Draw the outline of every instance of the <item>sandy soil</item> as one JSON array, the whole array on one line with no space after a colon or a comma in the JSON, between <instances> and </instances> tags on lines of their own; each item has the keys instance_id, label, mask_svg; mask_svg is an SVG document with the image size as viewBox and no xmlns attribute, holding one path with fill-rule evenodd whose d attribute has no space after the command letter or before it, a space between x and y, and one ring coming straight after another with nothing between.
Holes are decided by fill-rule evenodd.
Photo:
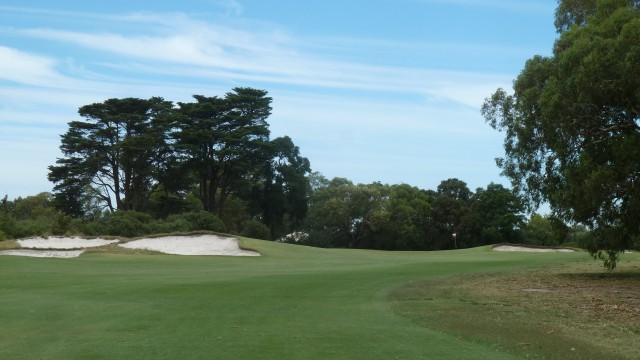
<instances>
[{"instance_id":1,"label":"sandy soil","mask_svg":"<svg viewBox=\"0 0 640 360\"><path fill-rule=\"evenodd\" d=\"M504 245L500 245L493 248L494 251L509 251L532 252L575 252L571 249L564 249L542 248L534 248L519 246Z\"/></svg>"},{"instance_id":2,"label":"sandy soil","mask_svg":"<svg viewBox=\"0 0 640 360\"><path fill-rule=\"evenodd\" d=\"M144 249L179 255L214 255L237 256L261 256L257 252L240 249L236 238L211 235L195 235L193 236L171 236L156 238L146 238L119 244L119 246L132 249ZM50 237L48 238L33 238L18 240L21 249L0 251L0 255L71 258L79 256L86 248L96 247L120 242L118 240L92 239L85 239L77 237Z\"/></svg>"},{"instance_id":3,"label":"sandy soil","mask_svg":"<svg viewBox=\"0 0 640 360\"><path fill-rule=\"evenodd\" d=\"M212 235L195 235L193 236L171 236L156 238L151 238L136 240L118 245L119 246L132 249L142 249L158 251L169 254L182 255L215 255L238 256L261 256L257 252L239 249L238 240L234 238Z\"/></svg>"}]
</instances>

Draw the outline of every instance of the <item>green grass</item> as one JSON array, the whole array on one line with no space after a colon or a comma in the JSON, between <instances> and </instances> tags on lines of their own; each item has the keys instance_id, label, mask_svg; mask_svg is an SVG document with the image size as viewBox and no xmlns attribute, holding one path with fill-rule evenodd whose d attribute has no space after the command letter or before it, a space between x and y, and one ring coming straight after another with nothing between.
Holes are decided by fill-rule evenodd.
<instances>
[{"instance_id":1,"label":"green grass","mask_svg":"<svg viewBox=\"0 0 640 360\"><path fill-rule=\"evenodd\" d=\"M243 239L242 246L262 252L262 257L182 256L108 252L88 253L72 260L0 256L0 359L521 359L524 353L520 348L506 346L497 339L480 340L459 334L429 323L414 313L398 309L406 285L485 273L498 273L543 265L590 261L586 253L497 253L484 248L443 252L387 252L319 249L247 239ZM446 322L448 317L439 317L435 321Z\"/></svg>"}]
</instances>

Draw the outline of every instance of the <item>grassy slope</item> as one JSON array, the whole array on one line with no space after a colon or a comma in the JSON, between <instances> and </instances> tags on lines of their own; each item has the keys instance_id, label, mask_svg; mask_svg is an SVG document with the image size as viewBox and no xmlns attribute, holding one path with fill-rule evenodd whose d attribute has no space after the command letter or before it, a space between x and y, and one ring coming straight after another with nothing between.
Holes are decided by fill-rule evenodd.
<instances>
[{"instance_id":1,"label":"grassy slope","mask_svg":"<svg viewBox=\"0 0 640 360\"><path fill-rule=\"evenodd\" d=\"M396 314L388 300L390 290L410 282L467 273L491 271L549 263L587 260L586 254L525 254L489 252L486 248L446 252L414 253L315 249L246 239L243 246L259 250L263 257L200 257L98 253L85 255L75 259L50 259L0 256L0 359L321 359L516 359L520 357L490 342L478 343L435 331Z\"/></svg>"}]
</instances>

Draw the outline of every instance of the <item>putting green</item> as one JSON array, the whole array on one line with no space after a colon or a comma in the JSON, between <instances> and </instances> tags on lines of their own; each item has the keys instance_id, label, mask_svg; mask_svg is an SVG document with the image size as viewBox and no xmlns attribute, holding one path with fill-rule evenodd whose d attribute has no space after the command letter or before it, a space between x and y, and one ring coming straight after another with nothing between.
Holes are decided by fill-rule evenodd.
<instances>
[{"instance_id":1,"label":"putting green","mask_svg":"<svg viewBox=\"0 0 640 360\"><path fill-rule=\"evenodd\" d=\"M111 253L86 253L74 259L49 259L6 256L0 259L0 359L516 359L520 357L492 343L472 343L444 333L433 331L394 313L386 297L392 289L412 281L455 274L492 271L550 263L588 260L585 253L498 253L485 248L442 252L388 252L318 249L242 238L241 246L261 252L261 257L142 255Z\"/></svg>"}]
</instances>

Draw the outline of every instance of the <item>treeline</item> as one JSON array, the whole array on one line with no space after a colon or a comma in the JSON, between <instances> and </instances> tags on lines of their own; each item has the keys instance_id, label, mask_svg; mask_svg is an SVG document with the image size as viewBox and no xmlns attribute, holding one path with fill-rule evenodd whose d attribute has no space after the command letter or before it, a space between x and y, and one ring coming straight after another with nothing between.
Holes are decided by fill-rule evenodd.
<instances>
[{"instance_id":1,"label":"treeline","mask_svg":"<svg viewBox=\"0 0 640 360\"><path fill-rule=\"evenodd\" d=\"M78 112L84 119L70 122L68 131L61 136L62 157L49 168L49 180L54 183L53 192L11 200L3 198L0 219L0 240L39 235L108 235L133 237L151 234L207 230L316 246L397 250L431 250L461 248L504 242L559 245L576 240L576 232L557 218L535 215L526 221L521 199L512 191L496 183L471 191L463 180L446 179L434 190L423 190L409 185L357 184L342 178L327 179L318 173L312 173L310 164L288 136L271 139L267 119L271 112L271 100L266 91L247 88L236 88L222 97L194 96L194 102L176 104L158 97L114 99L81 107ZM583 239L589 232L576 231Z\"/></svg>"},{"instance_id":2,"label":"treeline","mask_svg":"<svg viewBox=\"0 0 640 360\"><path fill-rule=\"evenodd\" d=\"M347 179L337 178L329 181L321 177L313 180L316 186L310 199L310 206L304 233L289 236L285 241L323 247L339 247L393 250L436 250L472 247L505 242L520 243L543 246L579 245L589 240L589 234L584 228L570 228L557 217L534 214L527 222L524 215L524 206L518 196L501 185L492 183L485 188L479 188L474 192L470 190L465 182L458 179L449 179L441 182L436 190L423 190L406 184L388 185L379 183L365 184L354 184Z\"/></svg>"},{"instance_id":3,"label":"treeline","mask_svg":"<svg viewBox=\"0 0 640 360\"><path fill-rule=\"evenodd\" d=\"M312 173L307 179L313 185L308 200L309 206L308 215L297 230L289 234L273 238L271 230L260 218L250 218L244 202L232 199L221 217L201 209L195 194L189 195L191 204L185 212L161 216L149 212L127 211L100 211L97 207L92 217L74 218L56 209L56 199L50 192L11 200L4 196L0 215L0 240L39 236L61 235L114 236L136 237L152 234L205 230L230 233L260 239L268 239L319 247L343 247L394 250L432 250L462 248L505 242L545 246L572 246L585 247L592 240L591 233L582 227L568 227L557 217L534 214L525 220L519 198L510 190L493 183L472 193L463 181L456 179L445 180L434 190L423 190L409 185L357 184L342 178L328 180L318 173Z\"/></svg>"},{"instance_id":4,"label":"treeline","mask_svg":"<svg viewBox=\"0 0 640 360\"><path fill-rule=\"evenodd\" d=\"M328 180L318 173L312 173L307 178L311 185L308 201L308 215L297 229L286 235L273 237L271 229L258 217L250 218L246 202L232 198L220 217L204 210L193 192L184 201L189 204L185 211L164 216L150 212L126 211L105 211L95 208L91 217L74 218L56 208L56 198L49 192L10 201L5 195L0 212L0 240L49 235L83 235L94 236L107 235L133 237L161 233L184 232L203 230L232 233L254 238L267 239L320 247L343 247L394 250L430 250L464 248L503 242L520 243L544 246L586 246L591 239L591 233L582 227L568 227L557 217L534 214L528 219L524 217L520 200L512 191L498 184L491 184L472 193L463 181L456 179L445 180L434 190L423 190L406 184L390 185L377 183L367 184L355 184L344 178Z\"/></svg>"}]
</instances>

